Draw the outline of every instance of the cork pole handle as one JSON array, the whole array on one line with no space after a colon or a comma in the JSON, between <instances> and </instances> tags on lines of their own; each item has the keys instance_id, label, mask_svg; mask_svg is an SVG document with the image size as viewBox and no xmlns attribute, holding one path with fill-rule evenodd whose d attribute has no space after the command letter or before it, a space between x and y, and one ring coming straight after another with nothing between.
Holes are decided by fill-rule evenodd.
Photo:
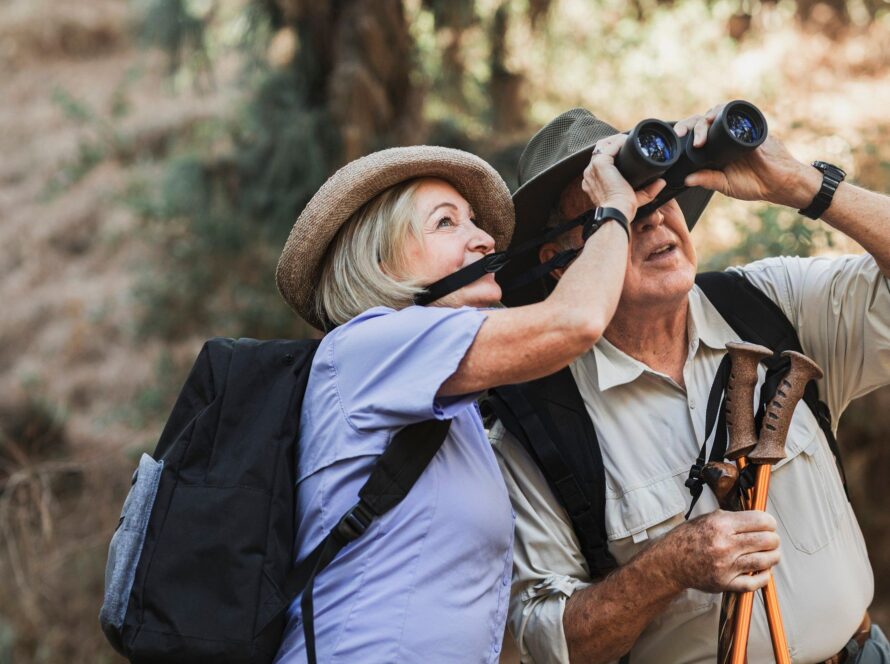
<instances>
[{"instance_id":1,"label":"cork pole handle","mask_svg":"<svg viewBox=\"0 0 890 664\"><path fill-rule=\"evenodd\" d=\"M781 354L791 360L791 367L778 386L777 391L766 410L758 444L748 455L748 461L757 464L774 464L786 457L785 448L787 435L796 405L803 396L806 386L810 380L821 378L823 374L822 370L814 361L802 354L794 351L785 351Z\"/></svg>"},{"instance_id":2,"label":"cork pole handle","mask_svg":"<svg viewBox=\"0 0 890 664\"><path fill-rule=\"evenodd\" d=\"M751 451L758 444L755 429L753 406L753 398L758 379L757 368L761 361L773 355L772 350L757 344L731 342L726 344L731 360L731 370L726 389L726 419L729 436L729 444L725 454L726 458L735 460Z\"/></svg>"}]
</instances>

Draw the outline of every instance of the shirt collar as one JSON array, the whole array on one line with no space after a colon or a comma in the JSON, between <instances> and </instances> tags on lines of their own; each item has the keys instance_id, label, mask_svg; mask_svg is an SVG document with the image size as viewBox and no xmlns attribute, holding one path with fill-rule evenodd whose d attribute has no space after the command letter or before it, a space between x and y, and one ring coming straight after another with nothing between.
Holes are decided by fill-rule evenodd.
<instances>
[{"instance_id":1,"label":"shirt collar","mask_svg":"<svg viewBox=\"0 0 890 664\"><path fill-rule=\"evenodd\" d=\"M689 340L689 351L690 357L694 356L701 344L715 350L725 350L725 342L739 338L695 285L688 295L687 329ZM648 366L623 352L602 337L590 352L596 368L598 388L601 392L616 386L631 383L645 373L655 374Z\"/></svg>"},{"instance_id":2,"label":"shirt collar","mask_svg":"<svg viewBox=\"0 0 890 664\"><path fill-rule=\"evenodd\" d=\"M738 335L722 317L714 306L704 295L697 284L689 294L689 307L690 325L694 326L700 341L710 348L716 350L725 350L727 341L739 340Z\"/></svg>"}]
</instances>

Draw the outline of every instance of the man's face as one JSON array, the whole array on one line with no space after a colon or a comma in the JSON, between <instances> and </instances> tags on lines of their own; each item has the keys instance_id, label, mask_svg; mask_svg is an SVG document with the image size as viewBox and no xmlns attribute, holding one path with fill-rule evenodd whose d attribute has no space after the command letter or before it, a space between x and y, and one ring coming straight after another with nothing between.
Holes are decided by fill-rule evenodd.
<instances>
[{"instance_id":1,"label":"man's face","mask_svg":"<svg viewBox=\"0 0 890 664\"><path fill-rule=\"evenodd\" d=\"M683 213L676 201L671 200L646 217L637 219L631 226L631 240L626 273L619 308L660 306L683 300L693 287L697 266L697 258ZM572 219L594 206L582 189L580 177L565 189L560 199L560 210L565 219ZM573 246L581 246L581 228L573 229Z\"/></svg>"}]
</instances>

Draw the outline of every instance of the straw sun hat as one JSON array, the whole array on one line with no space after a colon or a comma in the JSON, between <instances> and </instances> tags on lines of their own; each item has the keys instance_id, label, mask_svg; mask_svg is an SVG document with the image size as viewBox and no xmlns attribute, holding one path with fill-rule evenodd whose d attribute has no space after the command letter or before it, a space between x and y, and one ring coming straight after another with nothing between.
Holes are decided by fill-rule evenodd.
<instances>
[{"instance_id":1,"label":"straw sun hat","mask_svg":"<svg viewBox=\"0 0 890 664\"><path fill-rule=\"evenodd\" d=\"M499 174L485 161L467 152L449 148L430 146L411 146L382 150L353 161L341 168L323 184L296 220L279 260L276 272L276 281L280 294L298 314L315 327L322 328L322 323L314 312L313 302L327 248L342 225L367 202L391 187L406 180L424 177L440 178L450 183L470 204L476 214L476 224L495 238L496 250L505 250L510 241L514 225L514 211L509 189Z\"/></svg>"}]
</instances>

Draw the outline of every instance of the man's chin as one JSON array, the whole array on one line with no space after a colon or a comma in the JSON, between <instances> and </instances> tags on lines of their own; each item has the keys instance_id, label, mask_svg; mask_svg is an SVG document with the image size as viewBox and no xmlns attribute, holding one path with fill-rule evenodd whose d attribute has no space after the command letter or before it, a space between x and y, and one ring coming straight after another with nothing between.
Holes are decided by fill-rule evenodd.
<instances>
[{"instance_id":1,"label":"man's chin","mask_svg":"<svg viewBox=\"0 0 890 664\"><path fill-rule=\"evenodd\" d=\"M677 304L687 298L694 285L695 275L694 269L686 269L653 275L644 275L648 277L641 280L642 286L632 299L638 304L654 307Z\"/></svg>"}]
</instances>

